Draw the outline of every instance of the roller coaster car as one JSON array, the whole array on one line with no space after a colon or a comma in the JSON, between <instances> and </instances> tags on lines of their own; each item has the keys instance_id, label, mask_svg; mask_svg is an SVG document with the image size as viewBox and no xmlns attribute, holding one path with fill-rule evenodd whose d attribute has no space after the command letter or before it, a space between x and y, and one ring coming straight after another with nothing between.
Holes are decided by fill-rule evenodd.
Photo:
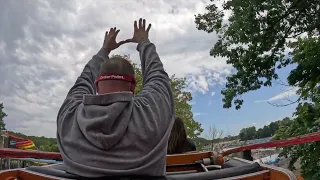
<instances>
[{"instance_id":1,"label":"roller coaster car","mask_svg":"<svg viewBox=\"0 0 320 180\"><path fill-rule=\"evenodd\" d=\"M173 155L167 155L167 164L166 168L167 172L166 179L171 180L244 180L297 180L297 178L291 171L273 166L270 166L238 158L231 159L224 162L221 156L219 157L212 152L203 152L199 153L198 152L185 154ZM16 179L21 180L46 180L69 179L86 179L66 172L63 165L50 165L52 166L30 167L23 169L18 169L2 171L0 175L0 180L12 180ZM114 179L110 177L100 178L103 179ZM123 179L132 179L129 177L123 177ZM152 179L151 177L143 179ZM140 178L132 178L136 180ZM122 178L117 177L117 179L122 179Z\"/></svg>"}]
</instances>

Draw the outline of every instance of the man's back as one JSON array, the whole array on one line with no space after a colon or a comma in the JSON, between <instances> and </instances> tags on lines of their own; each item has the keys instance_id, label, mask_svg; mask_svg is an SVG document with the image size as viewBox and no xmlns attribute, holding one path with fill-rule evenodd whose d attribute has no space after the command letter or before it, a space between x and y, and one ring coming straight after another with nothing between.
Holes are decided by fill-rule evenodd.
<instances>
[{"instance_id":1,"label":"man's back","mask_svg":"<svg viewBox=\"0 0 320 180\"><path fill-rule=\"evenodd\" d=\"M93 100L85 96L83 104L78 107L76 116L70 117L72 120L71 128L62 130L61 134L63 138L58 137L63 142L62 147L65 152L61 152L68 158L64 158L64 164L68 167L75 167L67 171L71 173L87 177L92 177L106 175L121 175L125 174L132 175L152 175L157 176L164 175L165 157L166 155L167 143L172 123L168 120L173 117L164 116L169 113L163 111L162 116L152 112L139 100L134 100L129 93L120 93L116 95L112 94L101 95L97 98ZM117 98L121 98L122 102L118 102L112 103L113 100L118 101ZM157 125L157 122L163 122L161 126ZM103 104L113 103L104 107ZM90 99L90 103L86 102Z\"/></svg>"},{"instance_id":2,"label":"man's back","mask_svg":"<svg viewBox=\"0 0 320 180\"><path fill-rule=\"evenodd\" d=\"M143 78L143 90L137 96L133 97L131 92L123 92L98 95L94 95L94 80L97 75L97 68L103 60L103 53L99 52L86 66L80 77L77 80L76 84L71 88L65 101L59 112L57 121L58 127L57 139L67 172L85 177L97 177L111 175L142 175L161 176L165 175L165 170L166 152L168 140L173 123L174 115L174 104L168 75L164 71L162 64L156 52L155 46L148 41L140 42L137 49L140 53Z\"/></svg>"}]
</instances>

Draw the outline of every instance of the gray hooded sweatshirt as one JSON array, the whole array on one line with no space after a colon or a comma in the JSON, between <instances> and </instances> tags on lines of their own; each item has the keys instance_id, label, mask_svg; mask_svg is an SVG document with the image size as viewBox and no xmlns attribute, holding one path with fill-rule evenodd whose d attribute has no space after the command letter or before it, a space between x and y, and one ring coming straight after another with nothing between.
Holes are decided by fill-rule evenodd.
<instances>
[{"instance_id":1,"label":"gray hooded sweatshirt","mask_svg":"<svg viewBox=\"0 0 320 180\"><path fill-rule=\"evenodd\" d=\"M134 97L131 92L122 92L97 95L94 83L97 78L100 66L103 61L108 60L108 56L102 49L89 61L69 92L59 111L57 119L57 141L63 160L67 172L85 177L90 177L136 175L165 176L165 171L168 139L174 122L174 100L168 75L164 70L163 65L158 56L155 45L148 40L138 44L137 49L140 55L143 80L143 88L141 92Z\"/></svg>"}]
</instances>

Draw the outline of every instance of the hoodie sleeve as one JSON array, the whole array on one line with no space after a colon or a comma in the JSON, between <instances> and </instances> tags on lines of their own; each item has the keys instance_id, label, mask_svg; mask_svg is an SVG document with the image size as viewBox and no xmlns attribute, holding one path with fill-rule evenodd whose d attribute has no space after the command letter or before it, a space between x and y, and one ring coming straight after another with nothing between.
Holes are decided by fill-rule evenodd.
<instances>
[{"instance_id":1,"label":"hoodie sleeve","mask_svg":"<svg viewBox=\"0 0 320 180\"><path fill-rule=\"evenodd\" d=\"M167 73L165 71L162 63L156 51L155 45L148 40L138 43L137 50L139 51L141 62L141 68L143 79L142 85L143 87L141 92L136 97L138 101L142 102L142 104L147 104L151 111L157 116L163 116L167 115L166 117L170 116L174 116L175 112L174 103L173 93L172 92L170 80ZM163 120L161 117L159 121Z\"/></svg>"},{"instance_id":2,"label":"hoodie sleeve","mask_svg":"<svg viewBox=\"0 0 320 180\"><path fill-rule=\"evenodd\" d=\"M74 111L78 106L78 105L82 103L83 95L86 94L94 94L96 93L96 89L94 83L98 76L99 70L101 65L103 61L109 58L107 52L102 49L86 64L81 74L77 79L75 83L71 88L68 93L66 98L63 103L58 113L58 129L59 127L59 120L63 118L65 113L68 112L74 112Z\"/></svg>"}]
</instances>

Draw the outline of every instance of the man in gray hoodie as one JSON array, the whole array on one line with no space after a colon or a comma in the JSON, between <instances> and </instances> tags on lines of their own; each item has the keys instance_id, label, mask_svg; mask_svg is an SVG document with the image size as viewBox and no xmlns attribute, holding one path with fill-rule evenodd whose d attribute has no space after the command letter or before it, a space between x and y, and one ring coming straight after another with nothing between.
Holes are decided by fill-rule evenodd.
<instances>
[{"instance_id":1,"label":"man in gray hoodie","mask_svg":"<svg viewBox=\"0 0 320 180\"><path fill-rule=\"evenodd\" d=\"M148 36L151 25L146 28L146 20L139 19L139 26L135 20L133 38L116 43L116 36L120 31L113 27L106 35L103 47L86 65L82 73L68 93L59 111L57 119L57 141L64 163L67 172L84 177L123 176L132 175L165 176L166 157L168 140L174 121L174 101L169 78L157 53L155 45L149 41ZM137 50L140 55L143 79L141 92L134 97L135 78L132 65L127 60L120 58L108 58L109 53L121 45L129 42L138 43Z\"/></svg>"}]
</instances>

